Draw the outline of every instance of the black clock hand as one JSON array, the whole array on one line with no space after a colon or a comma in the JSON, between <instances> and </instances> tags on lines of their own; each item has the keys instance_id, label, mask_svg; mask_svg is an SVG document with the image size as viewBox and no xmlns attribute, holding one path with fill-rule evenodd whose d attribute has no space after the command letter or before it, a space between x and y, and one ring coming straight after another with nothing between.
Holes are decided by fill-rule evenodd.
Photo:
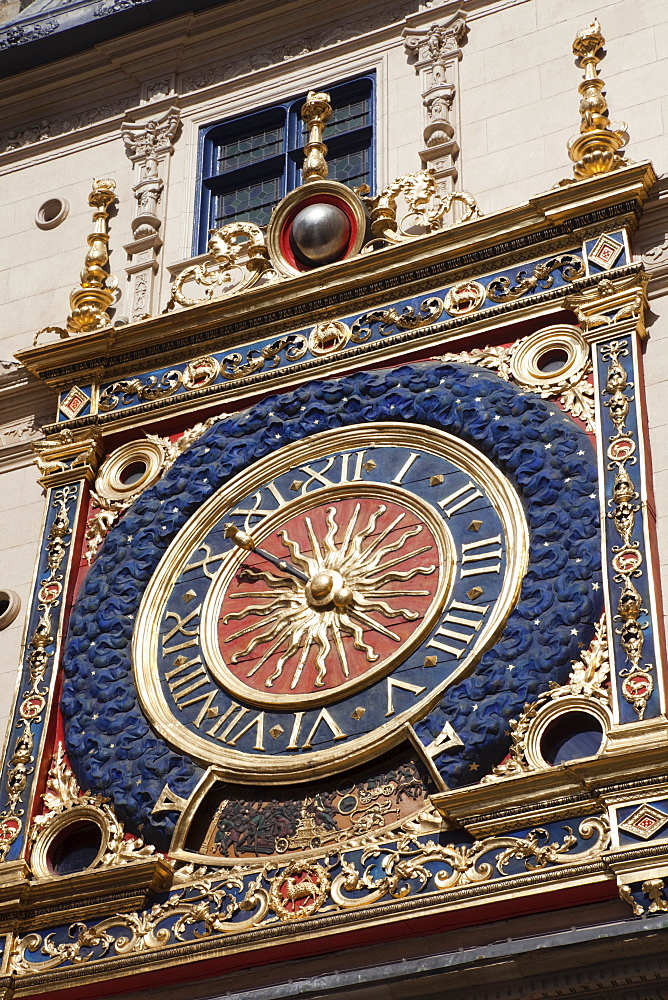
<instances>
[{"instance_id":1,"label":"black clock hand","mask_svg":"<svg viewBox=\"0 0 668 1000\"><path fill-rule=\"evenodd\" d=\"M289 573L307 584L310 579L305 573L286 561L274 555L270 552L256 545L252 536L238 528L232 523L227 523L224 525L225 531L225 537L230 539L239 547L246 550L255 552L281 570Z\"/></svg>"}]
</instances>

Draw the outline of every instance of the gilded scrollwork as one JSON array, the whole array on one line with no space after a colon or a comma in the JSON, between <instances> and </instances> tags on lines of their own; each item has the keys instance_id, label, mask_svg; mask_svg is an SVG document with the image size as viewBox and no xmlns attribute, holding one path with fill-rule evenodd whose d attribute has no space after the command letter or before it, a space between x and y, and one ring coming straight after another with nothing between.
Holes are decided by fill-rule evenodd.
<instances>
[{"instance_id":1,"label":"gilded scrollwork","mask_svg":"<svg viewBox=\"0 0 668 1000\"><path fill-rule=\"evenodd\" d=\"M572 254L565 254L536 265L531 272L520 270L515 276L513 281L505 275L494 279L487 285L487 296L491 301L499 303L517 299L539 287L546 289L552 286L554 282L554 272L560 270L564 281L571 282L585 275L585 265L580 257Z\"/></svg>"},{"instance_id":2,"label":"gilded scrollwork","mask_svg":"<svg viewBox=\"0 0 668 1000\"><path fill-rule=\"evenodd\" d=\"M165 312L177 305L188 307L236 294L261 282L265 283L279 281L280 276L271 263L263 232L259 226L249 222L234 222L217 229L210 230L210 237L207 248L208 252L213 258L213 262L192 265L181 271L175 279ZM192 282L204 292L198 297L187 296L183 288Z\"/></svg>"},{"instance_id":3,"label":"gilded scrollwork","mask_svg":"<svg viewBox=\"0 0 668 1000\"><path fill-rule=\"evenodd\" d=\"M351 342L358 344L367 342L376 331L380 336L388 335L396 330L417 329L436 321L441 316L444 306L443 300L435 295L424 300L417 309L413 306L407 305L399 312L393 308L366 313L352 324L350 338Z\"/></svg>"},{"instance_id":4,"label":"gilded scrollwork","mask_svg":"<svg viewBox=\"0 0 668 1000\"><path fill-rule=\"evenodd\" d=\"M630 906L634 916L643 916L663 912L668 912L668 896L666 892L666 881L664 877L644 880L637 891L647 897L648 903L643 898L640 902L637 897L633 895L633 886L625 883L619 885L618 890L620 898Z\"/></svg>"},{"instance_id":5,"label":"gilded scrollwork","mask_svg":"<svg viewBox=\"0 0 668 1000\"><path fill-rule=\"evenodd\" d=\"M104 412L110 412L120 405L127 406L169 397L180 388L190 391L209 384L218 376L230 381L246 377L262 370L276 368L281 362L282 358L289 362L300 360L308 351L307 338L298 334L289 334L258 349L251 349L243 353L234 351L217 362L214 374L210 362L216 360L208 358L196 359L188 364L183 371L173 369L162 375L122 380L106 385L99 395L99 409ZM196 375L204 370L205 360L207 376L194 382Z\"/></svg>"},{"instance_id":6,"label":"gilded scrollwork","mask_svg":"<svg viewBox=\"0 0 668 1000\"><path fill-rule=\"evenodd\" d=\"M284 865L267 864L249 874L240 865L222 874L194 869L174 886L165 900L144 911L117 914L96 922L72 924L63 935L31 933L15 939L9 961L9 971L19 976L58 969L70 964L94 964L107 958L161 950L186 941L242 933L250 929L305 920L319 913L344 913L367 908L384 899L399 900L420 896L426 900L445 891L456 892L487 882L534 874L549 868L590 863L599 858L609 845L609 827L604 816L587 816L575 826L563 825L561 835L539 827L520 835L491 837L471 844L443 844L407 829L396 844L371 843L364 850L307 861L295 859Z\"/></svg>"},{"instance_id":7,"label":"gilded scrollwork","mask_svg":"<svg viewBox=\"0 0 668 1000\"><path fill-rule=\"evenodd\" d=\"M103 413L115 409L121 401L124 405L130 405L136 397L136 402L143 402L152 401L172 395L182 383L182 373L173 369L160 377L156 376L149 376L143 382L141 378L128 379L115 382L109 385L101 392L99 400L99 408Z\"/></svg>"},{"instance_id":8,"label":"gilded scrollwork","mask_svg":"<svg viewBox=\"0 0 668 1000\"><path fill-rule=\"evenodd\" d=\"M358 191L370 214L372 238L366 246L367 251L415 238L415 233L408 232L408 228L417 227L429 233L441 228L445 217L455 202L464 205L462 217L452 224L461 224L482 215L474 198L466 192L456 191L443 194L439 192L433 170L427 169L408 174L395 180L375 196L370 197L368 186L362 185ZM402 196L408 211L397 221L398 206L397 201Z\"/></svg>"}]
</instances>

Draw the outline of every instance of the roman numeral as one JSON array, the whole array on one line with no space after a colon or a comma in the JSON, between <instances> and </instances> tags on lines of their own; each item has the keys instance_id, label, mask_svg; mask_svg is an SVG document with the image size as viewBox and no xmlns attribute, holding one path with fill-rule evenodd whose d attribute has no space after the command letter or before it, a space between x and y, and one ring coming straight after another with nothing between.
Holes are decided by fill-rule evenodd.
<instances>
[{"instance_id":1,"label":"roman numeral","mask_svg":"<svg viewBox=\"0 0 668 1000\"><path fill-rule=\"evenodd\" d=\"M482 497L482 493L477 489L475 484L470 481L465 485L445 498L437 502L443 511L446 517L450 518L457 512L470 504L477 498Z\"/></svg>"},{"instance_id":2,"label":"roman numeral","mask_svg":"<svg viewBox=\"0 0 668 1000\"><path fill-rule=\"evenodd\" d=\"M332 737L336 740L346 738L346 735L341 729L329 712L323 708L318 715L305 741L301 744L299 742L301 727L305 711L296 712L291 733L290 739L287 745L286 749L307 749L312 746L312 742L319 727L323 724L329 729Z\"/></svg>"},{"instance_id":3,"label":"roman numeral","mask_svg":"<svg viewBox=\"0 0 668 1000\"><path fill-rule=\"evenodd\" d=\"M441 624L427 644L452 655L459 659L467 651L467 647L481 627L484 616L488 610L489 606L479 606L453 600ZM453 614L452 611L460 611L481 616L478 620L474 620ZM435 637L440 636L452 640L461 645L455 645L450 642L444 642ZM452 625L458 626L457 630L445 626ZM471 630L468 633L462 629Z\"/></svg>"},{"instance_id":4,"label":"roman numeral","mask_svg":"<svg viewBox=\"0 0 668 1000\"><path fill-rule=\"evenodd\" d=\"M462 545L462 564L469 563L477 564L460 570L460 577L463 577L486 573L500 573L501 567L500 563L493 565L486 564L488 560L499 559L503 556L501 547L490 550L490 546L501 545L502 537L498 535L486 539L482 539Z\"/></svg>"},{"instance_id":5,"label":"roman numeral","mask_svg":"<svg viewBox=\"0 0 668 1000\"><path fill-rule=\"evenodd\" d=\"M162 638L163 649L162 650L164 656L197 645L197 639L200 627L198 623L193 629L186 628L194 618L198 617L201 609L201 605L199 605L186 616L180 616L176 612L170 611L166 613L165 619L172 617L176 620L176 625L167 633ZM178 635L186 637L185 642L168 647L166 644Z\"/></svg>"},{"instance_id":6,"label":"roman numeral","mask_svg":"<svg viewBox=\"0 0 668 1000\"><path fill-rule=\"evenodd\" d=\"M273 513L286 503L275 484L272 481L252 496L255 502L252 508L239 506L230 512L231 515L245 516L244 525L244 531L249 532L253 525L266 516ZM271 508L266 506L272 497L277 504ZM264 498L263 494L265 490L270 494L270 497Z\"/></svg>"},{"instance_id":7,"label":"roman numeral","mask_svg":"<svg viewBox=\"0 0 668 1000\"><path fill-rule=\"evenodd\" d=\"M394 701L394 690L399 689L410 692L417 697L420 694L426 689L424 686L419 686L391 677L387 679L387 705L386 718L395 714Z\"/></svg>"},{"instance_id":8,"label":"roman numeral","mask_svg":"<svg viewBox=\"0 0 668 1000\"><path fill-rule=\"evenodd\" d=\"M321 469L314 469L312 465L302 465L299 470L309 477L303 484L300 491L300 495L304 495L312 484L315 484L314 489L342 484L361 480L364 460L365 450L357 452L344 453L326 458ZM327 476L339 458L341 462L340 476L337 481ZM352 464L352 474L349 470Z\"/></svg>"},{"instance_id":9,"label":"roman numeral","mask_svg":"<svg viewBox=\"0 0 668 1000\"><path fill-rule=\"evenodd\" d=\"M421 455L418 453L411 452L408 458L396 476L391 481L396 484L401 484L403 478L414 463Z\"/></svg>"},{"instance_id":10,"label":"roman numeral","mask_svg":"<svg viewBox=\"0 0 668 1000\"><path fill-rule=\"evenodd\" d=\"M264 711L258 712L256 716L248 721L236 735L232 735L237 726L250 710L232 701L229 707L207 732L211 736L215 737L220 741L234 747L240 739L252 728L256 728L254 749L264 751L264 727L265 715Z\"/></svg>"}]
</instances>

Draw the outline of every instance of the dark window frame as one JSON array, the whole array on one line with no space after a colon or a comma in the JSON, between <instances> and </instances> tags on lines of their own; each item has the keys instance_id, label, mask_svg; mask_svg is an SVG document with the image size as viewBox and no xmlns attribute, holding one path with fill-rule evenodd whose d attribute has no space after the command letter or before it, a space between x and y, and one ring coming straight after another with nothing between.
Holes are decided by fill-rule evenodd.
<instances>
[{"instance_id":1,"label":"dark window frame","mask_svg":"<svg viewBox=\"0 0 668 1000\"><path fill-rule=\"evenodd\" d=\"M299 114L306 94L292 99L205 126L199 130L199 163L193 246L193 255L205 253L210 229L226 223L216 221L216 197L241 190L248 182L278 179L278 201L301 183L305 130ZM327 160L335 160L350 153L365 152L369 155L366 181L373 192L375 188L375 142L376 126L375 103L375 73L369 72L327 87L335 107L355 100L368 101L367 124L338 133L336 123L325 130L324 139L328 147ZM273 128L283 129L282 151L269 157L246 163L227 171L218 172L219 151L226 141L231 144Z\"/></svg>"}]
</instances>

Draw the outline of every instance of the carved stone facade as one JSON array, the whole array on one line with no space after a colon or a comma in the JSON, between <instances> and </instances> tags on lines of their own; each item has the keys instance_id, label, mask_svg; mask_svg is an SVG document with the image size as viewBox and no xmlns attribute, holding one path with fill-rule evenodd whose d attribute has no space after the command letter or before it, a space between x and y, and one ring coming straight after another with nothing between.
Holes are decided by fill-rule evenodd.
<instances>
[{"instance_id":1,"label":"carved stone facade","mask_svg":"<svg viewBox=\"0 0 668 1000\"><path fill-rule=\"evenodd\" d=\"M175 105L158 117L141 122L123 122L122 137L135 172L139 179L133 188L136 204L132 227L134 239L124 246L131 262L126 269L131 286L131 318L134 322L151 316L155 309L154 296L154 283L158 268L158 255L163 242L159 231L162 225L164 208L161 204L162 194L169 175L169 164L180 125L180 111ZM156 82L151 90L146 91L147 100L171 87L171 80Z\"/></svg>"},{"instance_id":2,"label":"carved stone facade","mask_svg":"<svg viewBox=\"0 0 668 1000\"><path fill-rule=\"evenodd\" d=\"M460 150L457 95L459 83L459 62L462 57L461 44L466 34L466 12L457 10L446 22L432 24L426 31L422 28L408 27L403 30L405 51L413 60L421 81L424 116L424 137L425 147L419 154L424 168L430 168L434 174L440 194L445 195L455 190L458 174L456 162Z\"/></svg>"}]
</instances>

